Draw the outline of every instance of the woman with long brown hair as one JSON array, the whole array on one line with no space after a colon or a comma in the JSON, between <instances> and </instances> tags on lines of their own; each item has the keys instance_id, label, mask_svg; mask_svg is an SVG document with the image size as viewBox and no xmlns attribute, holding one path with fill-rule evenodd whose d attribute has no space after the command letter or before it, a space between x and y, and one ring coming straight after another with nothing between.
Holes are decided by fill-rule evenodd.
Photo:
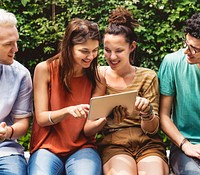
<instances>
[{"instance_id":1,"label":"woman with long brown hair","mask_svg":"<svg viewBox=\"0 0 200 175\"><path fill-rule=\"evenodd\" d=\"M68 175L101 175L101 161L97 152L96 149L94 137L86 137L83 132L83 128L86 121L89 108L89 103L93 89L95 89L98 78L96 70L97 66L97 59L100 40L100 33L97 24L89 21L76 18L77 19L72 20L66 28L65 34L61 43L59 54L54 57L40 63L36 67L34 75L34 96L35 116L32 129L32 133L30 149L31 156L28 165L28 171L30 175L37 175L46 174L50 175L61 174L64 172Z\"/></svg>"}]
</instances>

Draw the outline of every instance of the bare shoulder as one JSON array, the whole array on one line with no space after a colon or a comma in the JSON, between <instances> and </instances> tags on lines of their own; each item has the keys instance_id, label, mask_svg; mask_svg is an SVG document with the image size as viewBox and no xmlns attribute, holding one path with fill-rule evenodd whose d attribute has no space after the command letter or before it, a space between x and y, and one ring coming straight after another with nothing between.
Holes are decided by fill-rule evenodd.
<instances>
[{"instance_id":1,"label":"bare shoulder","mask_svg":"<svg viewBox=\"0 0 200 175\"><path fill-rule=\"evenodd\" d=\"M99 71L103 71L102 72L107 70L109 67L110 66L100 66L98 67Z\"/></svg>"},{"instance_id":2,"label":"bare shoulder","mask_svg":"<svg viewBox=\"0 0 200 175\"><path fill-rule=\"evenodd\" d=\"M101 79L105 79L105 74L106 76L107 71L109 68L109 66L99 66L98 68L99 74L101 78Z\"/></svg>"},{"instance_id":3,"label":"bare shoulder","mask_svg":"<svg viewBox=\"0 0 200 175\"><path fill-rule=\"evenodd\" d=\"M48 80L49 78L49 74L50 76L49 72L49 68L47 67L49 67L47 61L43 61L43 62L38 63L35 68L34 74L34 78L41 79L41 77L44 81L44 79Z\"/></svg>"},{"instance_id":4,"label":"bare shoulder","mask_svg":"<svg viewBox=\"0 0 200 175\"><path fill-rule=\"evenodd\" d=\"M98 69L99 76L100 78L100 82L97 82L97 85L93 94L93 98L95 96L98 96L105 95L106 87L106 83L105 76L106 66L99 66Z\"/></svg>"},{"instance_id":5,"label":"bare shoulder","mask_svg":"<svg viewBox=\"0 0 200 175\"><path fill-rule=\"evenodd\" d=\"M48 70L48 66L47 61L43 61L43 62L38 63L35 68L35 71L47 71Z\"/></svg>"}]
</instances>

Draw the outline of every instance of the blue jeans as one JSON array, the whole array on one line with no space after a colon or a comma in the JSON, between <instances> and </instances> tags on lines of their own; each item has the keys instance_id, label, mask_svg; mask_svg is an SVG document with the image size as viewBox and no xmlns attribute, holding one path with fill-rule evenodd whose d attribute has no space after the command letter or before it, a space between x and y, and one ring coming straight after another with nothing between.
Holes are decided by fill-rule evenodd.
<instances>
[{"instance_id":1,"label":"blue jeans","mask_svg":"<svg viewBox=\"0 0 200 175\"><path fill-rule=\"evenodd\" d=\"M3 175L27 175L27 163L25 157L20 155L12 155L8 156L0 157L0 174Z\"/></svg>"},{"instance_id":2,"label":"blue jeans","mask_svg":"<svg viewBox=\"0 0 200 175\"><path fill-rule=\"evenodd\" d=\"M39 175L43 174L54 175L62 175L65 171L66 175L102 175L102 167L101 160L96 150L95 150L91 148L85 148L79 150L70 156L65 160L64 161L60 158L51 152L45 149L40 149L38 150L33 154L31 156L28 163L28 174L31 175Z\"/></svg>"},{"instance_id":3,"label":"blue jeans","mask_svg":"<svg viewBox=\"0 0 200 175\"><path fill-rule=\"evenodd\" d=\"M200 160L195 158L189 157L182 152L177 146L173 145L170 151L170 165L173 171L176 175L200 175Z\"/></svg>"}]
</instances>

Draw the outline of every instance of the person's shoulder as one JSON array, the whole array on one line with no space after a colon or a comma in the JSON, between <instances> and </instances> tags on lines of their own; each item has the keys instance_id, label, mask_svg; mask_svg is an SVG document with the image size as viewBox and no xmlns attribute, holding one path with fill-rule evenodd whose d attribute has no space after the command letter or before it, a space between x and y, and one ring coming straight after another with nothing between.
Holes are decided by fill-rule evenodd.
<instances>
[{"instance_id":1,"label":"person's shoulder","mask_svg":"<svg viewBox=\"0 0 200 175\"><path fill-rule=\"evenodd\" d=\"M15 70L20 70L18 71L23 72L27 74L30 74L30 72L28 68L27 68L21 63L16 60L14 60L13 64L10 66L14 67Z\"/></svg>"},{"instance_id":2,"label":"person's shoulder","mask_svg":"<svg viewBox=\"0 0 200 175\"><path fill-rule=\"evenodd\" d=\"M172 64L179 62L184 59L185 55L184 53L184 49L180 49L177 51L173 52L166 55L163 61L165 62L174 63Z\"/></svg>"},{"instance_id":3,"label":"person's shoulder","mask_svg":"<svg viewBox=\"0 0 200 175\"><path fill-rule=\"evenodd\" d=\"M142 67L136 67L137 71L138 72L144 74L146 74L149 75L147 74L152 75L156 75L156 72L153 70L148 68Z\"/></svg>"},{"instance_id":4,"label":"person's shoulder","mask_svg":"<svg viewBox=\"0 0 200 175\"><path fill-rule=\"evenodd\" d=\"M48 65L47 61L44 61L40 62L36 65L35 70L36 71L43 71L41 72L48 70Z\"/></svg>"},{"instance_id":5,"label":"person's shoulder","mask_svg":"<svg viewBox=\"0 0 200 175\"><path fill-rule=\"evenodd\" d=\"M101 81L104 82L105 80L106 72L109 67L110 66L100 66L98 67L98 71Z\"/></svg>"},{"instance_id":6,"label":"person's shoulder","mask_svg":"<svg viewBox=\"0 0 200 175\"><path fill-rule=\"evenodd\" d=\"M148 68L140 67L136 67L137 71L137 77L138 77L149 80L157 79L157 73L153 70Z\"/></svg>"},{"instance_id":7,"label":"person's shoulder","mask_svg":"<svg viewBox=\"0 0 200 175\"><path fill-rule=\"evenodd\" d=\"M99 66L98 69L99 73L104 76L109 68L109 66Z\"/></svg>"},{"instance_id":8,"label":"person's shoulder","mask_svg":"<svg viewBox=\"0 0 200 175\"><path fill-rule=\"evenodd\" d=\"M100 66L98 67L99 71L104 71L108 69L110 67L108 66Z\"/></svg>"},{"instance_id":9,"label":"person's shoulder","mask_svg":"<svg viewBox=\"0 0 200 175\"><path fill-rule=\"evenodd\" d=\"M35 66L41 68L45 68L48 64L47 65L47 61L44 61L40 62Z\"/></svg>"},{"instance_id":10,"label":"person's shoulder","mask_svg":"<svg viewBox=\"0 0 200 175\"><path fill-rule=\"evenodd\" d=\"M11 66L17 67L23 69L27 69L23 64L16 60L14 60Z\"/></svg>"}]
</instances>

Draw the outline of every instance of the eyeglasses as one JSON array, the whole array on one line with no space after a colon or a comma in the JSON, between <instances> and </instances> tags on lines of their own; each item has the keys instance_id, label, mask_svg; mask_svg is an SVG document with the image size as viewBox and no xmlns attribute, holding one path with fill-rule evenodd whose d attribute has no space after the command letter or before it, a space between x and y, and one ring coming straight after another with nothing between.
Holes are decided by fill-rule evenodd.
<instances>
[{"instance_id":1,"label":"eyeglasses","mask_svg":"<svg viewBox=\"0 0 200 175\"><path fill-rule=\"evenodd\" d=\"M193 54L193 55L197 53L200 53L200 48L196 48L192 46L187 43L187 39L185 42L185 46L187 47L191 54Z\"/></svg>"}]
</instances>

